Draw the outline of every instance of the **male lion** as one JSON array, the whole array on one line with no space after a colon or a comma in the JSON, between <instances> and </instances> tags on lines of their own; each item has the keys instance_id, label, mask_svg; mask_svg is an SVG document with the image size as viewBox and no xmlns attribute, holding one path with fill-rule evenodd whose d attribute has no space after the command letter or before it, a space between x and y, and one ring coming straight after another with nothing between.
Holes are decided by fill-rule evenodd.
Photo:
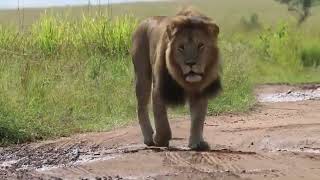
<instances>
[{"instance_id":1,"label":"male lion","mask_svg":"<svg viewBox=\"0 0 320 180\"><path fill-rule=\"evenodd\" d=\"M167 105L179 105L184 104L186 100L190 106L191 120L191 133L189 141L189 147L194 150L207 150L210 148L207 142L203 138L203 127L209 98L214 96L220 91L221 87L219 72L219 50L217 44L217 40L219 32L219 27L204 15L190 9L186 9L181 11L173 17L162 16L152 17L145 20L140 24L134 33L132 53L136 82L136 93L138 105L137 109L139 122L144 138L144 143L149 146L169 146L169 141L172 137L171 131L167 116ZM154 132L149 120L148 111L148 105L151 93L152 88L152 101L156 133L153 138Z\"/></svg>"}]
</instances>

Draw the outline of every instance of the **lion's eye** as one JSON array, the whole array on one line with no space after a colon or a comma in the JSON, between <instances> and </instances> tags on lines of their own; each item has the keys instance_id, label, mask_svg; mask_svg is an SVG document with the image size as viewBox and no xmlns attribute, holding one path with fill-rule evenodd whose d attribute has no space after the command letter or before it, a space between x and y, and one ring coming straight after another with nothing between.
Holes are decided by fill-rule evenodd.
<instances>
[{"instance_id":1,"label":"lion's eye","mask_svg":"<svg viewBox=\"0 0 320 180\"><path fill-rule=\"evenodd\" d=\"M199 43L198 45L198 49L201 50L204 48L204 44L203 43Z\"/></svg>"},{"instance_id":2,"label":"lion's eye","mask_svg":"<svg viewBox=\"0 0 320 180\"><path fill-rule=\"evenodd\" d=\"M178 48L179 51L182 52L184 51L184 45L180 45Z\"/></svg>"}]
</instances>

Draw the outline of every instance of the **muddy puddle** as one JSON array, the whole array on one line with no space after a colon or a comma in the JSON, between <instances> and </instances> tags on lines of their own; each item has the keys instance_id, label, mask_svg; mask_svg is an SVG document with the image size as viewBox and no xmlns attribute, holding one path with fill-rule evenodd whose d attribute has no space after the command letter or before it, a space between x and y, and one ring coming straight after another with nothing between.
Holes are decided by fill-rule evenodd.
<instances>
[{"instance_id":1,"label":"muddy puddle","mask_svg":"<svg viewBox=\"0 0 320 180\"><path fill-rule=\"evenodd\" d=\"M284 92L268 93L261 93L257 95L257 100L260 102L292 102L310 100L319 100L320 98L320 86L307 86L305 87L296 88L292 88Z\"/></svg>"},{"instance_id":2,"label":"muddy puddle","mask_svg":"<svg viewBox=\"0 0 320 180\"><path fill-rule=\"evenodd\" d=\"M258 101L261 102L293 102L297 101L314 100L319 100L320 98L320 88L319 90L315 90L301 91L281 93L269 94L264 94L258 95Z\"/></svg>"}]
</instances>

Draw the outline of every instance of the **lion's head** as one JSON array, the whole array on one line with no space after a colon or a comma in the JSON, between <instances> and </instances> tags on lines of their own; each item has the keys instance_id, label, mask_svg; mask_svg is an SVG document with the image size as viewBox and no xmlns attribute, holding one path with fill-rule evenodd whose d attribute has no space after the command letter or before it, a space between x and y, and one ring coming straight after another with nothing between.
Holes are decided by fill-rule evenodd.
<instances>
[{"instance_id":1,"label":"lion's head","mask_svg":"<svg viewBox=\"0 0 320 180\"><path fill-rule=\"evenodd\" d=\"M219 27L208 18L204 18L201 16L184 14L181 11L177 16L173 17L167 27L166 33L167 35L168 43L166 51L166 65L170 74L178 84L188 91L202 91L218 78L219 58L219 51L217 45L217 40L219 32Z\"/></svg>"}]
</instances>

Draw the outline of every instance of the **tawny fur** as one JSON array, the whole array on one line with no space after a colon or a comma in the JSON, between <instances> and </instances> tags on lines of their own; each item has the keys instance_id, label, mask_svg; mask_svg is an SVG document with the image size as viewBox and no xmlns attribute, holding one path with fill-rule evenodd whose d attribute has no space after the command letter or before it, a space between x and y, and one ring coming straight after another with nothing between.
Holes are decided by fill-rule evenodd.
<instances>
[{"instance_id":1,"label":"tawny fur","mask_svg":"<svg viewBox=\"0 0 320 180\"><path fill-rule=\"evenodd\" d=\"M132 57L134 66L136 82L136 93L138 104L138 118L144 138L144 143L148 145L167 146L172 136L167 116L167 109L168 105L176 105L183 104L188 101L190 108L191 118L192 122L189 143L189 147L199 150L209 148L208 144L203 139L203 127L209 97L213 97L220 91L221 87L219 72L220 72L219 65L219 50L217 44L217 37L219 33L219 27L208 17L192 9L188 8L180 11L173 17L162 16L152 17L145 20L138 26L133 36ZM176 49L174 48L172 43L176 43L179 37L181 41L186 37L180 35L187 30L193 33L201 33L200 35L210 39L211 45L203 56L202 65L197 63L197 67L203 67L205 65L201 81L194 83L186 82L182 69L186 66L178 63L175 56ZM152 95L152 101L156 132L155 136L148 114L148 105ZM195 42L198 37L192 36Z\"/></svg>"}]
</instances>

